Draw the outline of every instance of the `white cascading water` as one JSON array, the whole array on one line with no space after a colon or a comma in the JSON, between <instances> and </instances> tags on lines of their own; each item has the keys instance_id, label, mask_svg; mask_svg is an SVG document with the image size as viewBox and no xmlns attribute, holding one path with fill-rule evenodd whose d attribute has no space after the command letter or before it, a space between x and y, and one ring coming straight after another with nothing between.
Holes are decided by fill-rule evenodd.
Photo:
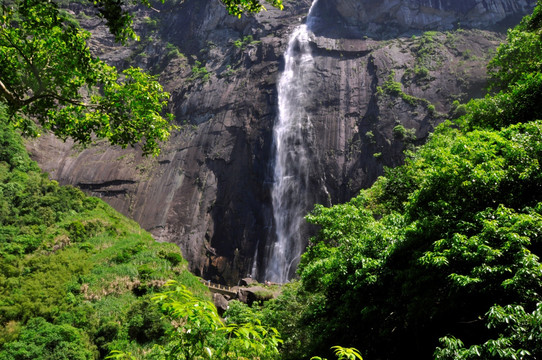
<instances>
[{"instance_id":1,"label":"white cascading water","mask_svg":"<svg viewBox=\"0 0 542 360\"><path fill-rule=\"evenodd\" d=\"M281 283L288 281L296 268L304 248L301 227L309 205L308 201L309 169L308 145L311 134L311 125L309 116L306 109L311 99L309 81L310 76L313 72L314 64L309 42L312 10L318 0L314 0L308 14L306 24L297 27L290 37L288 47L284 55L285 65L278 84L278 104L279 108L278 119L274 128L275 161L274 168L274 181L272 191L272 202L276 233L275 242L268 247L264 276L266 280Z\"/></svg>"}]
</instances>

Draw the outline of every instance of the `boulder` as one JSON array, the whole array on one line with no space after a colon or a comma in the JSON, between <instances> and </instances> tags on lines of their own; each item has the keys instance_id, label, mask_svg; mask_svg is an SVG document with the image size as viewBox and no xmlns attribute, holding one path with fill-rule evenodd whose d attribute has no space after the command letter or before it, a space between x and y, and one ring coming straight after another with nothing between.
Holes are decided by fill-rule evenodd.
<instances>
[{"instance_id":1,"label":"boulder","mask_svg":"<svg viewBox=\"0 0 542 360\"><path fill-rule=\"evenodd\" d=\"M213 293L213 302L216 307L220 316L221 315L228 309L228 299L224 295L217 293Z\"/></svg>"},{"instance_id":2,"label":"boulder","mask_svg":"<svg viewBox=\"0 0 542 360\"><path fill-rule=\"evenodd\" d=\"M259 283L254 279L250 277L246 277L246 278L241 279L239 283L240 286L250 286L254 284L255 284Z\"/></svg>"},{"instance_id":3,"label":"boulder","mask_svg":"<svg viewBox=\"0 0 542 360\"><path fill-rule=\"evenodd\" d=\"M251 306L255 302L262 302L270 300L275 297L275 293L269 289L264 287L258 286L253 287L245 288L240 288L238 292L238 300L247 304Z\"/></svg>"}]
</instances>

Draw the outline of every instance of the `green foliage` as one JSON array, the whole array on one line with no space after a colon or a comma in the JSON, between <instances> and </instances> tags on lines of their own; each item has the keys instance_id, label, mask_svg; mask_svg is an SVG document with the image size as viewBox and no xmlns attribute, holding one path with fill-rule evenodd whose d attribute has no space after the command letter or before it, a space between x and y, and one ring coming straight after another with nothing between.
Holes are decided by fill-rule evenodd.
<instances>
[{"instance_id":1,"label":"green foliage","mask_svg":"<svg viewBox=\"0 0 542 360\"><path fill-rule=\"evenodd\" d=\"M168 332L168 339L165 345L156 347L154 351L157 357L161 359L193 359L197 358L206 359L238 359L242 358L259 359L276 359L278 355L278 345L282 342L276 329L261 325L260 320L248 313L246 318L247 322L241 325L231 323L223 324L213 304L208 301L197 298L183 286L170 281L167 286L173 287L173 290L156 294L153 298L168 319L178 324L176 328ZM115 356L122 355L118 352Z\"/></svg>"},{"instance_id":2,"label":"green foliage","mask_svg":"<svg viewBox=\"0 0 542 360\"><path fill-rule=\"evenodd\" d=\"M90 33L81 29L76 21L64 11L60 11L56 1L26 0L6 0L0 10L0 66L3 70L0 76L0 102L8 106L9 121L26 135L39 136L41 130L51 131L63 140L69 137L82 144L91 143L93 137L107 139L113 144L123 147L141 142L144 155L159 155L159 143L168 139L171 131L177 128L172 124L173 116L166 113L169 95L155 79L137 68L129 68L119 74L115 68L106 64L92 55L87 45ZM104 20L117 41L126 43L128 39L138 39L132 28L133 16L125 10L128 4L150 5L149 0L84 0L83 4L92 5L96 15ZM240 17L242 13L260 12L264 6L257 0L223 0L230 13ZM193 69L194 78L210 79L206 69L197 64ZM182 55L177 48L171 48L168 43L168 57L178 57ZM273 6L282 9L282 0L265 0ZM156 28L156 22L148 18L147 25Z\"/></svg>"},{"instance_id":3,"label":"green foliage","mask_svg":"<svg viewBox=\"0 0 542 360\"><path fill-rule=\"evenodd\" d=\"M436 116L435 106L431 104L428 100L410 95L406 93L402 90L402 84L394 80L395 74L393 71L388 77L381 87L377 87L377 92L380 96L385 95L396 97L400 97L404 101L410 105L413 106L421 105L428 109L429 113Z\"/></svg>"},{"instance_id":4,"label":"green foliage","mask_svg":"<svg viewBox=\"0 0 542 360\"><path fill-rule=\"evenodd\" d=\"M0 353L0 358L7 360L21 360L25 359L40 360L88 360L93 359L93 353L87 348L89 341L81 331L69 325L55 325L51 324L42 318L37 317L30 320L22 330L17 341L8 343Z\"/></svg>"},{"instance_id":5,"label":"green foliage","mask_svg":"<svg viewBox=\"0 0 542 360\"><path fill-rule=\"evenodd\" d=\"M142 299L131 306L127 313L128 324L127 328L129 337L141 344L152 342L159 342L168 329L168 325L162 317L158 310L149 299Z\"/></svg>"},{"instance_id":6,"label":"green foliage","mask_svg":"<svg viewBox=\"0 0 542 360\"><path fill-rule=\"evenodd\" d=\"M242 302L235 300L231 300L233 301L228 302L228 308L224 315L224 318L227 324L239 324L251 322L255 319L262 321L262 314L259 308L254 303L252 307Z\"/></svg>"},{"instance_id":7,"label":"green foliage","mask_svg":"<svg viewBox=\"0 0 542 360\"><path fill-rule=\"evenodd\" d=\"M184 260L180 254L178 253L173 252L169 252L161 256L167 260L174 266L178 265L184 261Z\"/></svg>"},{"instance_id":8,"label":"green foliage","mask_svg":"<svg viewBox=\"0 0 542 360\"><path fill-rule=\"evenodd\" d=\"M442 45L440 39L438 39L439 33L432 31L426 31L420 38L413 36L412 39L415 45L414 51L415 57L415 63L413 69L408 69L405 71L404 80L413 80L419 84L431 81L433 79L430 74L430 70L436 70L443 60L442 57L438 50Z\"/></svg>"},{"instance_id":9,"label":"green foliage","mask_svg":"<svg viewBox=\"0 0 542 360\"><path fill-rule=\"evenodd\" d=\"M165 141L176 127L171 124L173 117L166 112L169 95L154 79L137 68L129 68L119 74L116 69L93 57L87 45L90 33L81 29L76 21L65 12L58 9L58 2L35 0L6 0L0 10L0 66L3 70L0 76L0 102L8 106L9 120L26 135L39 136L40 130L49 130L62 139L70 137L83 144L91 143L93 136L108 139L112 144L124 147L142 142L143 154L159 155L159 142ZM125 10L131 4L151 5L149 0L82 0L83 4L92 5L96 16L105 20L116 41L125 43L130 39L139 39L132 29L133 16ZM265 8L258 0L222 0L229 12L239 17L244 13L258 12ZM206 69L195 66L194 78L210 79ZM176 49L168 48L168 57L178 57L183 55ZM273 6L282 9L282 0L265 0ZM146 18L148 26L156 27L156 21Z\"/></svg>"},{"instance_id":10,"label":"green foliage","mask_svg":"<svg viewBox=\"0 0 542 360\"><path fill-rule=\"evenodd\" d=\"M377 216L395 211L400 212L404 212L404 205L407 203L409 194L418 187L420 181L421 175L414 166L407 166L392 168L384 168L385 176L379 177L370 189L367 190L368 198L367 207L373 211L373 215ZM405 162L408 164L414 160L408 157Z\"/></svg>"},{"instance_id":11,"label":"green foliage","mask_svg":"<svg viewBox=\"0 0 542 360\"><path fill-rule=\"evenodd\" d=\"M394 96L400 96L403 92L401 83L399 82L394 81L394 73L391 73L388 78L383 84L381 88L378 89L378 93L381 94L386 94Z\"/></svg>"},{"instance_id":12,"label":"green foliage","mask_svg":"<svg viewBox=\"0 0 542 360\"><path fill-rule=\"evenodd\" d=\"M466 129L487 128L497 129L508 125L536 120L542 118L542 75L540 72L524 74L517 82L508 86L507 90L502 90L494 96L488 95L482 99L471 100L467 105L467 114L456 121Z\"/></svg>"},{"instance_id":13,"label":"green foliage","mask_svg":"<svg viewBox=\"0 0 542 360\"><path fill-rule=\"evenodd\" d=\"M330 349L334 350L336 356L338 360L357 360L355 359L363 360L358 350L354 348L344 348L340 346L334 346ZM328 359L323 359L317 356L311 358L311 360L326 360Z\"/></svg>"},{"instance_id":14,"label":"green foliage","mask_svg":"<svg viewBox=\"0 0 542 360\"><path fill-rule=\"evenodd\" d=\"M174 127L170 124L173 116L164 114L169 96L153 78L135 67L123 71L121 75L112 67L92 56L86 42L91 37L89 33L72 24L64 13L60 12L54 2L13 0L11 7L3 6L0 12L1 35L0 40L0 66L3 70L0 76L0 101L8 106L9 120L26 135L40 135L34 120L44 129L49 130L62 139L69 137L83 144L90 144L94 135L98 138L106 138L112 143L123 147L142 142L144 154L159 154L158 142L166 140Z\"/></svg>"},{"instance_id":15,"label":"green foliage","mask_svg":"<svg viewBox=\"0 0 542 360\"><path fill-rule=\"evenodd\" d=\"M542 33L542 28L539 23L540 1L539 1L532 16L525 17L519 25L513 29L509 30L507 36L507 41L499 46L496 55L491 61L489 65L489 74L492 81L491 88L494 89L506 90L510 87L521 81L524 77L541 71L542 61L542 40L540 36Z\"/></svg>"},{"instance_id":16,"label":"green foliage","mask_svg":"<svg viewBox=\"0 0 542 360\"><path fill-rule=\"evenodd\" d=\"M317 343L349 342L368 351L379 342L383 342L387 352L393 354L393 347L381 338L391 337L398 350L417 337L427 337L440 331L442 336L453 329L460 334L469 333L479 325L469 320L482 318L493 304L504 304L511 299L522 306L533 307L542 289L542 266L538 260L541 238L538 230L542 228L539 165L542 160L542 122L513 125L501 131L475 131L463 134L445 125L438 129L428 144L420 149L401 169L387 172L394 181L383 177L368 191L346 204L337 205L329 209L318 206L306 219L322 228L303 257L300 267L303 285L307 290L325 293L323 302L311 305L305 312L314 312L327 319L325 323L319 322L314 334ZM375 326L382 313L394 313L381 326L381 334L377 338L367 330ZM459 326L455 322L458 317L465 325ZM340 331L346 322L349 332ZM375 354L384 351L376 345ZM385 333L394 328L405 330ZM484 338L481 330L477 338ZM394 289L402 289L398 294Z\"/></svg>"},{"instance_id":17,"label":"green foliage","mask_svg":"<svg viewBox=\"0 0 542 360\"><path fill-rule=\"evenodd\" d=\"M248 45L252 44L256 44L260 43L260 41L256 41L254 40L252 35L249 35L245 36L241 39L239 39L234 42L234 45L236 48L243 49Z\"/></svg>"},{"instance_id":18,"label":"green foliage","mask_svg":"<svg viewBox=\"0 0 542 360\"><path fill-rule=\"evenodd\" d=\"M259 0L221 0L225 5L229 13L240 18L243 13L253 13L265 10L265 8ZM282 0L264 0L272 6L282 10L283 8Z\"/></svg>"},{"instance_id":19,"label":"green foliage","mask_svg":"<svg viewBox=\"0 0 542 360\"><path fill-rule=\"evenodd\" d=\"M318 205L306 219L320 228L303 257L299 269L302 285L296 293L301 299L307 291L313 294L310 302L305 295L300 313L295 315L296 333L308 333L304 353L325 354L330 345L339 343L360 348L367 357L395 359L403 357L406 348L420 358L455 359L534 359L542 357L542 324L540 298L542 291L542 177L540 167L542 160L541 68L542 54L539 48L542 5L540 1L534 13L509 34L508 45L501 46L491 68L496 92L466 105L455 104L455 124L448 122L439 126L426 144L408 155L403 166L389 170L371 187L347 203L327 208ZM390 77L380 89L380 94L401 96L401 86ZM398 125L393 131L397 138L405 138L406 130Z\"/></svg>"},{"instance_id":20,"label":"green foliage","mask_svg":"<svg viewBox=\"0 0 542 360\"><path fill-rule=\"evenodd\" d=\"M180 58L185 56L180 52L180 51L177 46L174 45L168 42L166 45L166 50L168 51L167 56L169 58Z\"/></svg>"},{"instance_id":21,"label":"green foliage","mask_svg":"<svg viewBox=\"0 0 542 360\"><path fill-rule=\"evenodd\" d=\"M467 109L465 104L460 104L458 100L454 100L450 111L450 118L453 119L463 116L467 114Z\"/></svg>"},{"instance_id":22,"label":"green foliage","mask_svg":"<svg viewBox=\"0 0 542 360\"><path fill-rule=\"evenodd\" d=\"M397 125L393 128L393 134L395 138L408 142L410 141L410 142L416 139L415 133L415 129L408 129L408 130L403 126L401 124Z\"/></svg>"},{"instance_id":23,"label":"green foliage","mask_svg":"<svg viewBox=\"0 0 542 360\"><path fill-rule=\"evenodd\" d=\"M467 104L468 113L457 121L466 129L487 128L497 129L516 123L532 121L542 118L542 77L540 73L542 69L542 29L539 22L541 4L539 2L532 15L524 18L520 25L508 31L507 41L499 46L496 55L489 63L490 89L494 93L487 95L484 99L474 100Z\"/></svg>"},{"instance_id":24,"label":"green foliage","mask_svg":"<svg viewBox=\"0 0 542 360\"><path fill-rule=\"evenodd\" d=\"M523 306L517 305L508 305L504 307L497 305L491 307L487 314L487 325L488 329L494 329L498 331L498 338L488 340L483 344L466 347L461 340L451 337L445 337L440 339L442 346L437 348L435 352L435 359L439 360L488 359L537 359L542 353L542 340L541 336L542 324L542 304L538 303L535 310L531 313L526 312Z\"/></svg>"},{"instance_id":25,"label":"green foliage","mask_svg":"<svg viewBox=\"0 0 542 360\"><path fill-rule=\"evenodd\" d=\"M284 341L280 349L281 353L281 359L308 359L315 352L308 346L312 341L314 332L319 322L320 316L325 316L325 314L317 310L313 311L306 311L308 308L313 309L313 304L319 304L322 299L321 293L313 290L306 291L301 285L300 281L294 281L287 284L282 285L280 294L277 298L267 301L261 306L253 304L252 308L245 306L250 312L259 317L264 324L277 328ZM226 314L230 320L230 311L235 314L237 306L230 307ZM242 323L238 314L233 320ZM244 315L244 312L240 311L238 312Z\"/></svg>"},{"instance_id":26,"label":"green foliage","mask_svg":"<svg viewBox=\"0 0 542 360\"><path fill-rule=\"evenodd\" d=\"M192 70L192 75L190 79L191 80L198 79L202 79L203 82L207 82L210 78L210 74L204 64L203 64L199 61L195 61L195 63L191 70Z\"/></svg>"},{"instance_id":27,"label":"green foliage","mask_svg":"<svg viewBox=\"0 0 542 360\"><path fill-rule=\"evenodd\" d=\"M0 359L88 359L103 356L115 348L132 358L144 356L152 344L160 341L166 331L175 332L149 301L149 297L169 279L174 278L187 284L201 296L206 289L186 271L186 264L175 245L157 243L134 223L122 217L100 200L86 197L81 191L50 181L29 158L13 128L19 129L24 135L39 135L40 130L49 130L62 139L69 137L82 144L88 144L95 138L103 138L123 147L141 142L144 154L158 155L160 141L166 140L173 129L171 115L165 113L169 96L153 78L135 67L121 73L91 55L87 45L90 34L80 28L78 22L57 7L58 1L9 0L2 2L0 12L0 187ZM275 354L279 339L275 331L256 325L224 328L235 354ZM149 0L80 0L93 6L96 16L103 18L118 42L137 38L131 27L132 15L123 10L130 4L150 5ZM231 13L255 12L263 8L258 1L224 1ZM210 74L196 63L195 76L207 80ZM181 56L177 49L168 46L169 56ZM282 8L281 0L272 0L271 5ZM155 27L156 23L148 20L148 26Z\"/></svg>"},{"instance_id":28,"label":"green foliage","mask_svg":"<svg viewBox=\"0 0 542 360\"><path fill-rule=\"evenodd\" d=\"M0 359L84 359L107 355L114 348L130 351L139 356L144 352L144 348L160 341L170 325L162 320L159 312L150 302L149 297L169 279L178 279L200 295L207 291L186 269L186 263L176 245L157 243L135 223L121 216L99 199L89 198L75 188L61 186L49 180L30 159L23 146L20 136L0 116Z\"/></svg>"}]
</instances>

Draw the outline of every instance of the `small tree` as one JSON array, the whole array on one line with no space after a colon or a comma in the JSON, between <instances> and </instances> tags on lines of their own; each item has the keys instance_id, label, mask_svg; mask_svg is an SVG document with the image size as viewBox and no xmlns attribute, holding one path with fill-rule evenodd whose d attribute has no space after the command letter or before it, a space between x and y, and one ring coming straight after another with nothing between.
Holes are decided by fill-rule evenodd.
<instances>
[{"instance_id":1,"label":"small tree","mask_svg":"<svg viewBox=\"0 0 542 360\"><path fill-rule=\"evenodd\" d=\"M335 354L336 355L338 360L357 360L355 359L363 360L361 355L357 349L353 348L346 348L339 346L334 346L330 349L334 350ZM328 360L317 356L311 358L311 360Z\"/></svg>"},{"instance_id":2,"label":"small tree","mask_svg":"<svg viewBox=\"0 0 542 360\"><path fill-rule=\"evenodd\" d=\"M238 359L242 358L251 359L269 360L278 358L278 346L282 341L277 330L270 327L263 326L258 319L252 318L242 325L234 324L224 325L221 320L214 305L209 301L198 299L184 286L178 284L174 281L170 281L165 285L173 289L154 295L153 300L160 308L167 320L171 322L174 326L165 345L155 346L153 354L160 359ZM107 359L130 359L131 354L115 351Z\"/></svg>"},{"instance_id":3,"label":"small tree","mask_svg":"<svg viewBox=\"0 0 542 360\"><path fill-rule=\"evenodd\" d=\"M165 112L169 95L155 79L138 68L130 68L119 74L115 68L92 56L86 42L90 35L59 10L55 3L38 0L11 0L3 3L0 12L0 101L7 105L9 120L26 135L37 136L40 131L38 127L49 130L62 139L70 137L83 144L89 144L94 136L107 139L112 143L124 147L143 141L143 153L156 155L160 152L158 142L167 140L171 131L174 127L171 123L172 115Z\"/></svg>"},{"instance_id":4,"label":"small tree","mask_svg":"<svg viewBox=\"0 0 542 360\"><path fill-rule=\"evenodd\" d=\"M93 137L107 139L113 144L124 147L142 142L143 154L159 155L159 142L166 141L175 127L172 123L173 117L166 111L169 95L155 79L138 68L129 68L119 74L117 70L92 55L87 45L90 33L80 28L76 21L60 10L55 1L31 0L3 0L0 9L0 102L7 106L10 122L26 135L39 136L40 130L49 130L62 139L70 137L82 144L89 144ZM125 7L131 4L151 5L149 0L86 0L96 11L96 16L103 18L117 41L125 43L130 39L138 39L132 28L132 16ZM265 9L259 0L221 0L231 14L237 16ZM265 0L273 6L282 8L282 0Z\"/></svg>"}]
</instances>

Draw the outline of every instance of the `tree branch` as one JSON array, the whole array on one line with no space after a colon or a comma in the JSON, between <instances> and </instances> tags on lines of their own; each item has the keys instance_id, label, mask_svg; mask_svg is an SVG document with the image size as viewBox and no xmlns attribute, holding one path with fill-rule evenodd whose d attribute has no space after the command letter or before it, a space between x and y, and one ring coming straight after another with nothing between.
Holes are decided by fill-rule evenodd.
<instances>
[{"instance_id":1,"label":"tree branch","mask_svg":"<svg viewBox=\"0 0 542 360\"><path fill-rule=\"evenodd\" d=\"M0 92L7 101L11 106L16 108L17 110L22 107L21 103L22 101L7 88L0 78Z\"/></svg>"},{"instance_id":2,"label":"tree branch","mask_svg":"<svg viewBox=\"0 0 542 360\"><path fill-rule=\"evenodd\" d=\"M43 91L43 83L38 70L36 66L23 50L6 34L1 33L11 46L11 48L15 49L25 61L31 72L34 76L38 83L38 88L35 92L39 94ZM29 44L27 39L24 39L24 41L28 46L32 47L32 44Z\"/></svg>"},{"instance_id":3,"label":"tree branch","mask_svg":"<svg viewBox=\"0 0 542 360\"><path fill-rule=\"evenodd\" d=\"M44 93L46 94L41 94L33 96L27 99L21 101L23 107L35 101L46 98L50 98L73 105L88 107L94 107L93 105L82 102L77 101L73 99L67 98L65 98L57 94L49 93Z\"/></svg>"}]
</instances>

